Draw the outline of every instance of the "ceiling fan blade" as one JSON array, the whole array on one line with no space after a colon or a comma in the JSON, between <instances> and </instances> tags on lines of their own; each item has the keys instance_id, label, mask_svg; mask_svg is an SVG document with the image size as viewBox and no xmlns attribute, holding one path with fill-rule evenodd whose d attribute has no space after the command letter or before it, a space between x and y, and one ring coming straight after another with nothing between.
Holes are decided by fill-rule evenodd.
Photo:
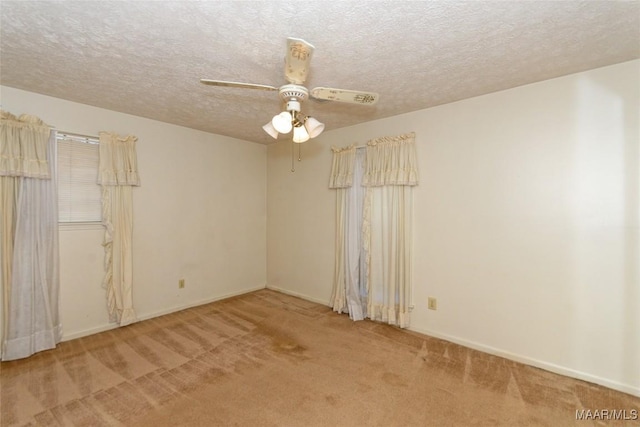
<instances>
[{"instance_id":1,"label":"ceiling fan blade","mask_svg":"<svg viewBox=\"0 0 640 427\"><path fill-rule=\"evenodd\" d=\"M215 80L204 79L200 79L200 83L207 85L226 87L242 88L263 90L270 91L277 91L278 88L268 85L254 84L235 82Z\"/></svg>"},{"instance_id":2,"label":"ceiling fan blade","mask_svg":"<svg viewBox=\"0 0 640 427\"><path fill-rule=\"evenodd\" d=\"M327 100L368 105L373 105L378 101L379 95L373 92L368 92L320 87L316 87L310 91L310 95L314 98L323 100Z\"/></svg>"},{"instance_id":3,"label":"ceiling fan blade","mask_svg":"<svg viewBox=\"0 0 640 427\"><path fill-rule=\"evenodd\" d=\"M304 83L308 75L311 57L315 47L302 39L292 38L287 38L287 54L285 58L285 76L288 82L300 85Z\"/></svg>"}]
</instances>

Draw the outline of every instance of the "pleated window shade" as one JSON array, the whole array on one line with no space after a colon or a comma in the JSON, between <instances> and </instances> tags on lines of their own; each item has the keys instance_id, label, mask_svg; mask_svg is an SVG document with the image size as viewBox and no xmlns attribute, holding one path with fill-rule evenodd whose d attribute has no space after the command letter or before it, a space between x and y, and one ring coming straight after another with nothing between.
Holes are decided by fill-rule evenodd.
<instances>
[{"instance_id":1,"label":"pleated window shade","mask_svg":"<svg viewBox=\"0 0 640 427\"><path fill-rule=\"evenodd\" d=\"M69 134L58 133L57 140L58 195L59 213L59 223L76 223L101 222L102 218L101 205L101 186L97 184L99 161L99 139L77 136Z\"/></svg>"}]
</instances>

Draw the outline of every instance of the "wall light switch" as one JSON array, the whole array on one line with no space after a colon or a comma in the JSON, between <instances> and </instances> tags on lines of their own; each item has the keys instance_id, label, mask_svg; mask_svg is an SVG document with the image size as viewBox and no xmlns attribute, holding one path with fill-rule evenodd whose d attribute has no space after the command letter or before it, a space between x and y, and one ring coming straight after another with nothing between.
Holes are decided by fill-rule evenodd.
<instances>
[{"instance_id":1,"label":"wall light switch","mask_svg":"<svg viewBox=\"0 0 640 427\"><path fill-rule=\"evenodd\" d=\"M428 297L428 309L433 310L437 310L437 299L433 297Z\"/></svg>"}]
</instances>

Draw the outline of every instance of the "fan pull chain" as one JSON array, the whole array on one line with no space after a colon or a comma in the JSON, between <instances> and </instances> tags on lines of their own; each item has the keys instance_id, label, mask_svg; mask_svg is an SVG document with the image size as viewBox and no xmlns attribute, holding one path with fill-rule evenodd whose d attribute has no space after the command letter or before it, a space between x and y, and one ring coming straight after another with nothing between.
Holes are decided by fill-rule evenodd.
<instances>
[{"instance_id":1,"label":"fan pull chain","mask_svg":"<svg viewBox=\"0 0 640 427\"><path fill-rule=\"evenodd\" d=\"M298 162L301 162L301 143L294 143L292 140L291 159L291 173L295 172L295 146L297 145L298 147Z\"/></svg>"}]
</instances>

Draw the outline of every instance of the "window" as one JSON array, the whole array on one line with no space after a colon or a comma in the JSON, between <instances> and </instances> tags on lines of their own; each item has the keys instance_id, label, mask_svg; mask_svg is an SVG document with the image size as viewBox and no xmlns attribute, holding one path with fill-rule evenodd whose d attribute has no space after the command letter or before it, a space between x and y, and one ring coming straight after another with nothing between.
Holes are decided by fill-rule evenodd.
<instances>
[{"instance_id":1,"label":"window","mask_svg":"<svg viewBox=\"0 0 640 427\"><path fill-rule=\"evenodd\" d=\"M99 141L97 137L90 137L58 132L57 138L58 198L60 223L74 223L101 222L102 218L101 205L101 187L97 183L97 179L99 163Z\"/></svg>"}]
</instances>

